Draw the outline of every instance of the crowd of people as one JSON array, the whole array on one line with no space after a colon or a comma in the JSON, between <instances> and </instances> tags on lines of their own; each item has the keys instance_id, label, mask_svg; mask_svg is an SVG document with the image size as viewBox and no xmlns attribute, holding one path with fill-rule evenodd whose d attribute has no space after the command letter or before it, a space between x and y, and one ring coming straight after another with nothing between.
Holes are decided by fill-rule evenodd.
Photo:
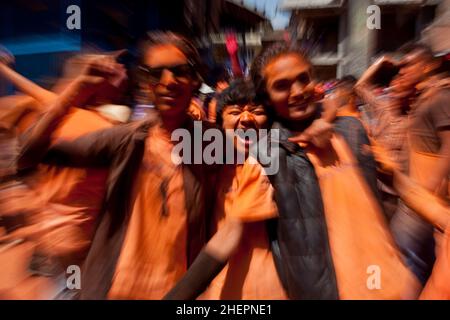
<instances>
[{"instance_id":1,"label":"crowd of people","mask_svg":"<svg viewBox=\"0 0 450 320\"><path fill-rule=\"evenodd\" d=\"M324 82L315 79L313 65L298 42L285 40L262 49L247 72L240 71L236 43L229 41L228 48L233 67L232 76L216 78L214 93L207 98L198 93L208 74L192 41L172 32L152 32L143 42L136 62L139 84L129 80L130 71L118 61L124 51L78 55L66 62L63 77L48 91L13 70L14 57L5 50L0 51L0 77L14 85L20 93L0 98L0 299L254 299L450 299L450 211L449 207L450 143L450 82L447 56L437 56L424 44L408 44L392 56L382 56L357 79L350 75ZM125 101L136 88L143 88L153 107L138 115ZM236 157L226 147L213 151L215 161L206 161L203 156L212 149L206 137L211 128L222 134L214 139L230 142ZM267 164L254 149L264 140L277 169L268 171ZM80 266L81 283L75 288L67 286L67 267ZM177 146L179 133L187 134L181 153ZM182 161L188 153L199 161ZM257 132L254 140L245 135L251 131Z\"/></svg>"}]
</instances>

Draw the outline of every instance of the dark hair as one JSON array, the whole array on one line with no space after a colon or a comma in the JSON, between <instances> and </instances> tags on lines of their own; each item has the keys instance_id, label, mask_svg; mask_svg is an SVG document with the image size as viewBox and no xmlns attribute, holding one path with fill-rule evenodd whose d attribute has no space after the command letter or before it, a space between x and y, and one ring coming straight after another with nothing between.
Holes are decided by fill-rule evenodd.
<instances>
[{"instance_id":1,"label":"dark hair","mask_svg":"<svg viewBox=\"0 0 450 320\"><path fill-rule=\"evenodd\" d=\"M435 58L432 50L430 47L423 43L417 42L408 42L399 48L398 52L405 55L408 54L415 52L420 53L420 55L428 60L432 60Z\"/></svg>"},{"instance_id":2,"label":"dark hair","mask_svg":"<svg viewBox=\"0 0 450 320\"><path fill-rule=\"evenodd\" d=\"M231 81L231 77L227 69L222 65L223 66L216 66L210 69L209 75L211 79L211 85L215 86L219 82L224 81L228 83Z\"/></svg>"},{"instance_id":3,"label":"dark hair","mask_svg":"<svg viewBox=\"0 0 450 320\"><path fill-rule=\"evenodd\" d=\"M446 73L444 62L446 61L440 57L435 56L433 50L429 46L424 43L420 42L416 42L414 43L408 43L402 46L399 50L399 52L404 54L404 55L408 54L415 53L428 64L434 64L434 68L428 72L428 76L435 74L442 73Z\"/></svg>"},{"instance_id":4,"label":"dark hair","mask_svg":"<svg viewBox=\"0 0 450 320\"><path fill-rule=\"evenodd\" d=\"M203 64L198 51L194 44L186 38L178 34L168 31L156 31L152 32L148 32L146 38L142 42L140 46L139 63L143 65L145 54L149 48L149 47L157 45L172 45L179 49L185 55L192 66L194 70L196 76L198 81L202 82L205 77L206 70L204 64Z\"/></svg>"},{"instance_id":5,"label":"dark hair","mask_svg":"<svg viewBox=\"0 0 450 320\"><path fill-rule=\"evenodd\" d=\"M347 89L353 91L353 89L357 81L357 79L352 75L347 75L338 80L336 84L335 83L334 89L342 88Z\"/></svg>"},{"instance_id":6,"label":"dark hair","mask_svg":"<svg viewBox=\"0 0 450 320\"><path fill-rule=\"evenodd\" d=\"M265 81L263 75L263 71L267 64L274 59L280 56L292 53L298 54L299 56L307 62L312 65L308 57L306 50L296 43L279 42L271 45L262 50L259 54L254 60L251 66L250 73L253 82L257 93L262 97L267 98L267 95L265 87Z\"/></svg>"},{"instance_id":7,"label":"dark hair","mask_svg":"<svg viewBox=\"0 0 450 320\"><path fill-rule=\"evenodd\" d=\"M229 87L220 93L217 98L216 115L216 122L220 127L223 122L222 114L226 106L238 104L252 103L257 104L263 104L259 98L257 94L254 86L252 82L248 80L238 79L231 82Z\"/></svg>"}]
</instances>

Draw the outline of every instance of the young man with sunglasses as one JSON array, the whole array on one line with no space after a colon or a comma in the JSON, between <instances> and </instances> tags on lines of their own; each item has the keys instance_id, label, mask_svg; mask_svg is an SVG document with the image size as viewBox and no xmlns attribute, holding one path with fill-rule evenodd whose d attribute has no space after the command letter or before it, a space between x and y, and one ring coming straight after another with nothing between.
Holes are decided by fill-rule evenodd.
<instances>
[{"instance_id":1,"label":"young man with sunglasses","mask_svg":"<svg viewBox=\"0 0 450 320\"><path fill-rule=\"evenodd\" d=\"M187 40L176 34L166 32L150 34L142 49L141 69L146 75L157 113L142 121L128 124L90 134L73 141L63 141L48 148L48 131L64 110L54 110L32 133L33 150L42 150L42 160L77 166L109 166L108 186L100 222L82 272L81 299L161 299L183 275L202 247L205 239L204 213L206 205L205 184L207 173L202 165L175 164L171 157L172 148L171 133L177 129L193 130L193 121L187 113L193 94L200 84L200 58L194 46ZM21 160L37 156L24 151Z\"/></svg>"}]
</instances>

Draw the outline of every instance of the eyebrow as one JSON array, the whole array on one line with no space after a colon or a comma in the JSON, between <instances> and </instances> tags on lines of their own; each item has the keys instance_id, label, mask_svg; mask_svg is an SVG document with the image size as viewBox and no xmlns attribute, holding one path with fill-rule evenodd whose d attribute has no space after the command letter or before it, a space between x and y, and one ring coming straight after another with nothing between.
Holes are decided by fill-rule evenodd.
<instances>
[{"instance_id":1,"label":"eyebrow","mask_svg":"<svg viewBox=\"0 0 450 320\"><path fill-rule=\"evenodd\" d=\"M296 79L302 76L307 75L311 81L311 74L309 69L304 71L303 71L291 78L285 77L281 77L277 79L273 80L272 84L273 83L274 84L281 81L293 81L291 80Z\"/></svg>"},{"instance_id":2,"label":"eyebrow","mask_svg":"<svg viewBox=\"0 0 450 320\"><path fill-rule=\"evenodd\" d=\"M238 109L242 110L245 106L250 106L248 107L252 110L259 108L263 108L264 107L260 104L255 104L252 102L246 102L244 103L236 103L230 104L225 106L226 109Z\"/></svg>"}]
</instances>

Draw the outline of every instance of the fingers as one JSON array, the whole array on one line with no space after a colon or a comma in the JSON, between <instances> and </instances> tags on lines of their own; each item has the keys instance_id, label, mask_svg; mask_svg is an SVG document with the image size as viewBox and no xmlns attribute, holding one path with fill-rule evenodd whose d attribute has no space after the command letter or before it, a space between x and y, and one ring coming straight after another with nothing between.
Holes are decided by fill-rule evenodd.
<instances>
[{"instance_id":1,"label":"fingers","mask_svg":"<svg viewBox=\"0 0 450 320\"><path fill-rule=\"evenodd\" d=\"M321 149L325 148L328 146L329 146L332 136L332 134L331 130L329 131L323 132L322 134L315 136L311 139L311 144L312 144L318 148Z\"/></svg>"},{"instance_id":2,"label":"fingers","mask_svg":"<svg viewBox=\"0 0 450 320\"><path fill-rule=\"evenodd\" d=\"M333 126L326 121L322 119L318 119L312 123L312 125L299 135L289 138L289 141L296 143L300 143L301 146L308 144L312 144L318 148L322 148L328 145L333 133Z\"/></svg>"},{"instance_id":3,"label":"fingers","mask_svg":"<svg viewBox=\"0 0 450 320\"><path fill-rule=\"evenodd\" d=\"M119 71L123 69L123 65L122 65L118 63L114 60L109 57L102 57L100 58L95 60L91 62L89 70L90 75L91 74L103 74L106 75L104 76L117 74Z\"/></svg>"},{"instance_id":4,"label":"fingers","mask_svg":"<svg viewBox=\"0 0 450 320\"><path fill-rule=\"evenodd\" d=\"M109 53L109 56L115 60L116 60L121 57L123 57L127 52L128 54L128 50L126 49L120 49L122 50L111 51L113 52Z\"/></svg>"},{"instance_id":5,"label":"fingers","mask_svg":"<svg viewBox=\"0 0 450 320\"><path fill-rule=\"evenodd\" d=\"M99 76L83 75L79 77L79 80L80 84L84 86L89 85L96 85L101 84L104 80L105 82L105 78Z\"/></svg>"},{"instance_id":6,"label":"fingers","mask_svg":"<svg viewBox=\"0 0 450 320\"><path fill-rule=\"evenodd\" d=\"M32 238L38 234L39 234L39 230L38 230L33 226L24 226L12 232L1 237L0 238L0 243L6 243L21 239L28 239Z\"/></svg>"},{"instance_id":7,"label":"fingers","mask_svg":"<svg viewBox=\"0 0 450 320\"><path fill-rule=\"evenodd\" d=\"M117 62L115 58L123 54L127 51L123 50L119 50L107 55L97 55L90 57L87 63L87 67L85 68L85 72L83 72L83 80L85 84L97 84L101 82L101 80L106 81L116 87L119 87L127 77L127 71L124 65Z\"/></svg>"},{"instance_id":8,"label":"fingers","mask_svg":"<svg viewBox=\"0 0 450 320\"><path fill-rule=\"evenodd\" d=\"M325 96L325 91L322 85L320 84L315 84L314 89L314 93L315 101L318 101L324 98Z\"/></svg>"},{"instance_id":9,"label":"fingers","mask_svg":"<svg viewBox=\"0 0 450 320\"><path fill-rule=\"evenodd\" d=\"M288 138L289 141L296 143L305 143L310 141L311 140L311 136L310 135L306 133L302 133L302 134Z\"/></svg>"}]
</instances>

